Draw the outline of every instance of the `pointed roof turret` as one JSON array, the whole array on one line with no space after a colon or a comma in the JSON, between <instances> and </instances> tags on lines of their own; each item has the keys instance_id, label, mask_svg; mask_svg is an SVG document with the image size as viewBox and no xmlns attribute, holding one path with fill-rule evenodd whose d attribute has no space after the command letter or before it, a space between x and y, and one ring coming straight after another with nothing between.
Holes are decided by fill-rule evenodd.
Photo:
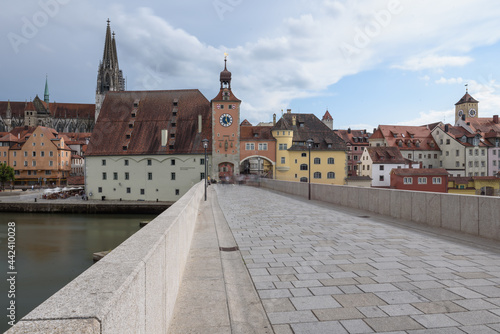
<instances>
[{"instance_id":1,"label":"pointed roof turret","mask_svg":"<svg viewBox=\"0 0 500 334\"><path fill-rule=\"evenodd\" d=\"M328 110L327 109L322 119L323 121L326 120L333 120L333 119Z\"/></svg>"},{"instance_id":2,"label":"pointed roof turret","mask_svg":"<svg viewBox=\"0 0 500 334\"><path fill-rule=\"evenodd\" d=\"M112 48L114 59L113 57L114 66L118 67L117 51L116 48L115 34L113 30L112 37Z\"/></svg>"},{"instance_id":3,"label":"pointed roof turret","mask_svg":"<svg viewBox=\"0 0 500 334\"><path fill-rule=\"evenodd\" d=\"M108 18L107 22L107 26L106 33L104 50L103 55L103 62L104 68L113 68L118 64L115 64L116 54L115 55L116 48L117 47L113 45L113 40L110 27L110 21Z\"/></svg>"},{"instance_id":4,"label":"pointed roof turret","mask_svg":"<svg viewBox=\"0 0 500 334\"><path fill-rule=\"evenodd\" d=\"M44 102L49 103L49 95L48 80L48 76L46 75L45 89L44 92Z\"/></svg>"},{"instance_id":5,"label":"pointed roof turret","mask_svg":"<svg viewBox=\"0 0 500 334\"><path fill-rule=\"evenodd\" d=\"M231 80L231 72L227 70L227 53L224 54L224 59L225 65L224 69L220 74L221 90L225 86L230 89L232 87L230 86Z\"/></svg>"}]
</instances>

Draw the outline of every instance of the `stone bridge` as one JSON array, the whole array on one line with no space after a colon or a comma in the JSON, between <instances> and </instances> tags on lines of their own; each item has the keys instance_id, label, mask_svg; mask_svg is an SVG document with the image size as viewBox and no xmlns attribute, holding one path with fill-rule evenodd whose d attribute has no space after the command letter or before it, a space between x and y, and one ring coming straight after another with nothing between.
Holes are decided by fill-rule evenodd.
<instances>
[{"instance_id":1,"label":"stone bridge","mask_svg":"<svg viewBox=\"0 0 500 334\"><path fill-rule=\"evenodd\" d=\"M208 200L204 201L204 185L200 182L170 208L18 322L8 333L328 333L500 333L500 198L428 193L340 186L312 185L309 201L307 184L266 180L259 187L219 185L208 187Z\"/></svg>"}]
</instances>

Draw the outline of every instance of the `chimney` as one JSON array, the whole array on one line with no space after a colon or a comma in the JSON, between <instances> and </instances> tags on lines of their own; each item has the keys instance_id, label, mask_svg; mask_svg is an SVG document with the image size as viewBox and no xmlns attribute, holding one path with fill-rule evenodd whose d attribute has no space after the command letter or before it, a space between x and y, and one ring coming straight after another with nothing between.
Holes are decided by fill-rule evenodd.
<instances>
[{"instance_id":1,"label":"chimney","mask_svg":"<svg viewBox=\"0 0 500 334\"><path fill-rule=\"evenodd\" d=\"M464 122L465 120L466 115L464 113L461 117L461 118Z\"/></svg>"},{"instance_id":2,"label":"chimney","mask_svg":"<svg viewBox=\"0 0 500 334\"><path fill-rule=\"evenodd\" d=\"M352 133L351 132L351 128L348 128L347 131L348 134Z\"/></svg>"},{"instance_id":3,"label":"chimney","mask_svg":"<svg viewBox=\"0 0 500 334\"><path fill-rule=\"evenodd\" d=\"M274 112L273 117L273 126L277 125L276 124L276 115Z\"/></svg>"},{"instance_id":4,"label":"chimney","mask_svg":"<svg viewBox=\"0 0 500 334\"><path fill-rule=\"evenodd\" d=\"M493 123L498 124L499 124L499 115L494 115L493 118Z\"/></svg>"},{"instance_id":5,"label":"chimney","mask_svg":"<svg viewBox=\"0 0 500 334\"><path fill-rule=\"evenodd\" d=\"M295 126L296 126L296 116L292 116L292 125Z\"/></svg>"},{"instance_id":6,"label":"chimney","mask_svg":"<svg viewBox=\"0 0 500 334\"><path fill-rule=\"evenodd\" d=\"M287 113L290 114L291 113L291 109L287 109Z\"/></svg>"},{"instance_id":7,"label":"chimney","mask_svg":"<svg viewBox=\"0 0 500 334\"><path fill-rule=\"evenodd\" d=\"M445 126L445 130L444 130L446 133L449 132L449 126L447 123Z\"/></svg>"}]
</instances>

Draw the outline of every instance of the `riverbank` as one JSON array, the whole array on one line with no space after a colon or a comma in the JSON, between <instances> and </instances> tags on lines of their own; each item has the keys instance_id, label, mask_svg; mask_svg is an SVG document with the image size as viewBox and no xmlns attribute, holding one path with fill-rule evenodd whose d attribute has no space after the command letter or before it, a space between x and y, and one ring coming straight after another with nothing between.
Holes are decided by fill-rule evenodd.
<instances>
[{"instance_id":1,"label":"riverbank","mask_svg":"<svg viewBox=\"0 0 500 334\"><path fill-rule=\"evenodd\" d=\"M8 192L4 192L0 198L0 212L45 213L81 213L85 214L104 213L131 213L154 214L160 214L172 205L174 202L148 202L144 201L86 200L81 199L81 196L76 196L65 199L61 199L49 200L41 198L43 191L36 191L18 192L14 192L7 196Z\"/></svg>"}]
</instances>

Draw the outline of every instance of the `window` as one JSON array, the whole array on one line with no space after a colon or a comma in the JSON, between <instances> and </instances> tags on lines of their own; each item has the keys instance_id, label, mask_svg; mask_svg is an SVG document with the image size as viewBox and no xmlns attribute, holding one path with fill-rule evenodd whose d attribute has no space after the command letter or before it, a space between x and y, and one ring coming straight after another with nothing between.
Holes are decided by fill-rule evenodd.
<instances>
[{"instance_id":1,"label":"window","mask_svg":"<svg viewBox=\"0 0 500 334\"><path fill-rule=\"evenodd\" d=\"M258 146L258 150L267 151L268 149L268 143L259 143Z\"/></svg>"},{"instance_id":2,"label":"window","mask_svg":"<svg viewBox=\"0 0 500 334\"><path fill-rule=\"evenodd\" d=\"M126 188L126 193L131 193L131 188L129 187Z\"/></svg>"},{"instance_id":3,"label":"window","mask_svg":"<svg viewBox=\"0 0 500 334\"><path fill-rule=\"evenodd\" d=\"M479 151L477 148L475 151L475 155L478 156L479 155Z\"/></svg>"},{"instance_id":4,"label":"window","mask_svg":"<svg viewBox=\"0 0 500 334\"><path fill-rule=\"evenodd\" d=\"M205 178L205 174L206 173L202 172L200 174L200 180L203 180Z\"/></svg>"},{"instance_id":5,"label":"window","mask_svg":"<svg viewBox=\"0 0 500 334\"><path fill-rule=\"evenodd\" d=\"M41 151L40 154L41 157L44 157L44 151Z\"/></svg>"},{"instance_id":6,"label":"window","mask_svg":"<svg viewBox=\"0 0 500 334\"><path fill-rule=\"evenodd\" d=\"M118 174L119 173L115 172L113 174L113 180L118 180Z\"/></svg>"},{"instance_id":7,"label":"window","mask_svg":"<svg viewBox=\"0 0 500 334\"><path fill-rule=\"evenodd\" d=\"M485 156L485 149L481 149L481 155L484 156Z\"/></svg>"},{"instance_id":8,"label":"window","mask_svg":"<svg viewBox=\"0 0 500 334\"><path fill-rule=\"evenodd\" d=\"M14 151L13 154L14 158L15 157L17 156L17 152Z\"/></svg>"},{"instance_id":9,"label":"window","mask_svg":"<svg viewBox=\"0 0 500 334\"><path fill-rule=\"evenodd\" d=\"M403 179L403 183L406 184L412 184L413 182L413 178L411 177L404 177Z\"/></svg>"},{"instance_id":10,"label":"window","mask_svg":"<svg viewBox=\"0 0 500 334\"><path fill-rule=\"evenodd\" d=\"M450 143L450 139L446 139L446 144L449 145Z\"/></svg>"},{"instance_id":11,"label":"window","mask_svg":"<svg viewBox=\"0 0 500 334\"><path fill-rule=\"evenodd\" d=\"M152 160L151 159L147 159L147 165L150 166L152 165Z\"/></svg>"},{"instance_id":12,"label":"window","mask_svg":"<svg viewBox=\"0 0 500 334\"><path fill-rule=\"evenodd\" d=\"M140 194L143 195L145 194L145 189L140 189Z\"/></svg>"},{"instance_id":13,"label":"window","mask_svg":"<svg viewBox=\"0 0 500 334\"><path fill-rule=\"evenodd\" d=\"M53 157L53 151L49 151L49 157Z\"/></svg>"},{"instance_id":14,"label":"window","mask_svg":"<svg viewBox=\"0 0 500 334\"><path fill-rule=\"evenodd\" d=\"M246 143L245 145L245 149L248 150L254 150L255 148L255 144L253 143ZM281 143L280 146L282 145Z\"/></svg>"},{"instance_id":15,"label":"window","mask_svg":"<svg viewBox=\"0 0 500 334\"><path fill-rule=\"evenodd\" d=\"M379 181L384 181L384 176L382 175L379 176Z\"/></svg>"},{"instance_id":16,"label":"window","mask_svg":"<svg viewBox=\"0 0 500 334\"><path fill-rule=\"evenodd\" d=\"M286 157L281 157L281 164L285 164L286 159L284 158Z\"/></svg>"},{"instance_id":17,"label":"window","mask_svg":"<svg viewBox=\"0 0 500 334\"><path fill-rule=\"evenodd\" d=\"M279 150L287 150L287 144L286 143L284 144L279 144Z\"/></svg>"},{"instance_id":18,"label":"window","mask_svg":"<svg viewBox=\"0 0 500 334\"><path fill-rule=\"evenodd\" d=\"M27 157L28 156L27 151L24 151L24 157Z\"/></svg>"},{"instance_id":19,"label":"window","mask_svg":"<svg viewBox=\"0 0 500 334\"><path fill-rule=\"evenodd\" d=\"M384 165L379 165L379 170L384 170Z\"/></svg>"},{"instance_id":20,"label":"window","mask_svg":"<svg viewBox=\"0 0 500 334\"><path fill-rule=\"evenodd\" d=\"M479 161L475 161L474 163L475 167L479 167Z\"/></svg>"},{"instance_id":21,"label":"window","mask_svg":"<svg viewBox=\"0 0 500 334\"><path fill-rule=\"evenodd\" d=\"M481 167L485 167L485 161L481 161Z\"/></svg>"},{"instance_id":22,"label":"window","mask_svg":"<svg viewBox=\"0 0 500 334\"><path fill-rule=\"evenodd\" d=\"M13 166L16 166L17 165L17 161L13 161ZM495 161L493 162L495 163ZM495 165L496 164L494 164L494 165Z\"/></svg>"},{"instance_id":23,"label":"window","mask_svg":"<svg viewBox=\"0 0 500 334\"><path fill-rule=\"evenodd\" d=\"M175 172L172 172L171 175L171 180L175 180L176 178L176 176Z\"/></svg>"},{"instance_id":24,"label":"window","mask_svg":"<svg viewBox=\"0 0 500 334\"><path fill-rule=\"evenodd\" d=\"M107 178L107 174L108 173L104 172L102 174L102 180L106 180Z\"/></svg>"},{"instance_id":25,"label":"window","mask_svg":"<svg viewBox=\"0 0 500 334\"><path fill-rule=\"evenodd\" d=\"M129 166L129 161L130 160L126 159L124 161L124 166Z\"/></svg>"},{"instance_id":26,"label":"window","mask_svg":"<svg viewBox=\"0 0 500 334\"><path fill-rule=\"evenodd\" d=\"M460 167L460 165L459 161L456 161L456 167Z\"/></svg>"},{"instance_id":27,"label":"window","mask_svg":"<svg viewBox=\"0 0 500 334\"><path fill-rule=\"evenodd\" d=\"M46 170L45 173L45 175L51 175L51 171L50 170Z\"/></svg>"},{"instance_id":28,"label":"window","mask_svg":"<svg viewBox=\"0 0 500 334\"><path fill-rule=\"evenodd\" d=\"M307 153L301 153L301 157L307 157Z\"/></svg>"},{"instance_id":29,"label":"window","mask_svg":"<svg viewBox=\"0 0 500 334\"><path fill-rule=\"evenodd\" d=\"M125 180L129 180L129 172L125 172L125 176L124 174L125 178L124 176Z\"/></svg>"},{"instance_id":30,"label":"window","mask_svg":"<svg viewBox=\"0 0 500 334\"><path fill-rule=\"evenodd\" d=\"M106 166L106 160L104 159L102 159L102 166Z\"/></svg>"},{"instance_id":31,"label":"window","mask_svg":"<svg viewBox=\"0 0 500 334\"><path fill-rule=\"evenodd\" d=\"M308 182L308 181L307 177L301 177L300 180L300 182Z\"/></svg>"},{"instance_id":32,"label":"window","mask_svg":"<svg viewBox=\"0 0 500 334\"><path fill-rule=\"evenodd\" d=\"M435 184L441 184L441 177L433 177L432 181L434 185Z\"/></svg>"},{"instance_id":33,"label":"window","mask_svg":"<svg viewBox=\"0 0 500 334\"><path fill-rule=\"evenodd\" d=\"M427 178L425 177L419 177L418 180L418 184L427 184Z\"/></svg>"},{"instance_id":34,"label":"window","mask_svg":"<svg viewBox=\"0 0 500 334\"><path fill-rule=\"evenodd\" d=\"M152 180L153 179L153 175L152 172L148 172L148 180Z\"/></svg>"},{"instance_id":35,"label":"window","mask_svg":"<svg viewBox=\"0 0 500 334\"><path fill-rule=\"evenodd\" d=\"M327 163L330 164L334 164L334 159L335 158L331 157L329 159L328 157Z\"/></svg>"},{"instance_id":36,"label":"window","mask_svg":"<svg viewBox=\"0 0 500 334\"><path fill-rule=\"evenodd\" d=\"M314 174L314 178L317 179L321 179L321 172L315 172Z\"/></svg>"},{"instance_id":37,"label":"window","mask_svg":"<svg viewBox=\"0 0 500 334\"><path fill-rule=\"evenodd\" d=\"M34 159L32 162L32 166L35 167L36 166L36 162Z\"/></svg>"},{"instance_id":38,"label":"window","mask_svg":"<svg viewBox=\"0 0 500 334\"><path fill-rule=\"evenodd\" d=\"M205 160L206 159L202 158L200 160L200 165L205 165Z\"/></svg>"},{"instance_id":39,"label":"window","mask_svg":"<svg viewBox=\"0 0 500 334\"><path fill-rule=\"evenodd\" d=\"M102 187L98 187L98 193L102 193Z\"/></svg>"},{"instance_id":40,"label":"window","mask_svg":"<svg viewBox=\"0 0 500 334\"><path fill-rule=\"evenodd\" d=\"M335 179L335 172L328 172L327 174L327 178L330 179Z\"/></svg>"},{"instance_id":41,"label":"window","mask_svg":"<svg viewBox=\"0 0 500 334\"><path fill-rule=\"evenodd\" d=\"M319 158L314 158L314 164L321 164L321 159Z\"/></svg>"},{"instance_id":42,"label":"window","mask_svg":"<svg viewBox=\"0 0 500 334\"><path fill-rule=\"evenodd\" d=\"M460 156L460 151L458 150L456 150L456 156Z\"/></svg>"},{"instance_id":43,"label":"window","mask_svg":"<svg viewBox=\"0 0 500 334\"><path fill-rule=\"evenodd\" d=\"M175 189L175 195L180 195L180 190L179 189Z\"/></svg>"},{"instance_id":44,"label":"window","mask_svg":"<svg viewBox=\"0 0 500 334\"><path fill-rule=\"evenodd\" d=\"M301 164L300 166L300 170L308 170L308 168L307 164Z\"/></svg>"},{"instance_id":45,"label":"window","mask_svg":"<svg viewBox=\"0 0 500 334\"><path fill-rule=\"evenodd\" d=\"M449 156L449 151L446 151L445 154L447 156Z\"/></svg>"},{"instance_id":46,"label":"window","mask_svg":"<svg viewBox=\"0 0 500 334\"><path fill-rule=\"evenodd\" d=\"M176 162L176 160L174 159L171 160L171 165L174 166L175 166Z\"/></svg>"}]
</instances>

